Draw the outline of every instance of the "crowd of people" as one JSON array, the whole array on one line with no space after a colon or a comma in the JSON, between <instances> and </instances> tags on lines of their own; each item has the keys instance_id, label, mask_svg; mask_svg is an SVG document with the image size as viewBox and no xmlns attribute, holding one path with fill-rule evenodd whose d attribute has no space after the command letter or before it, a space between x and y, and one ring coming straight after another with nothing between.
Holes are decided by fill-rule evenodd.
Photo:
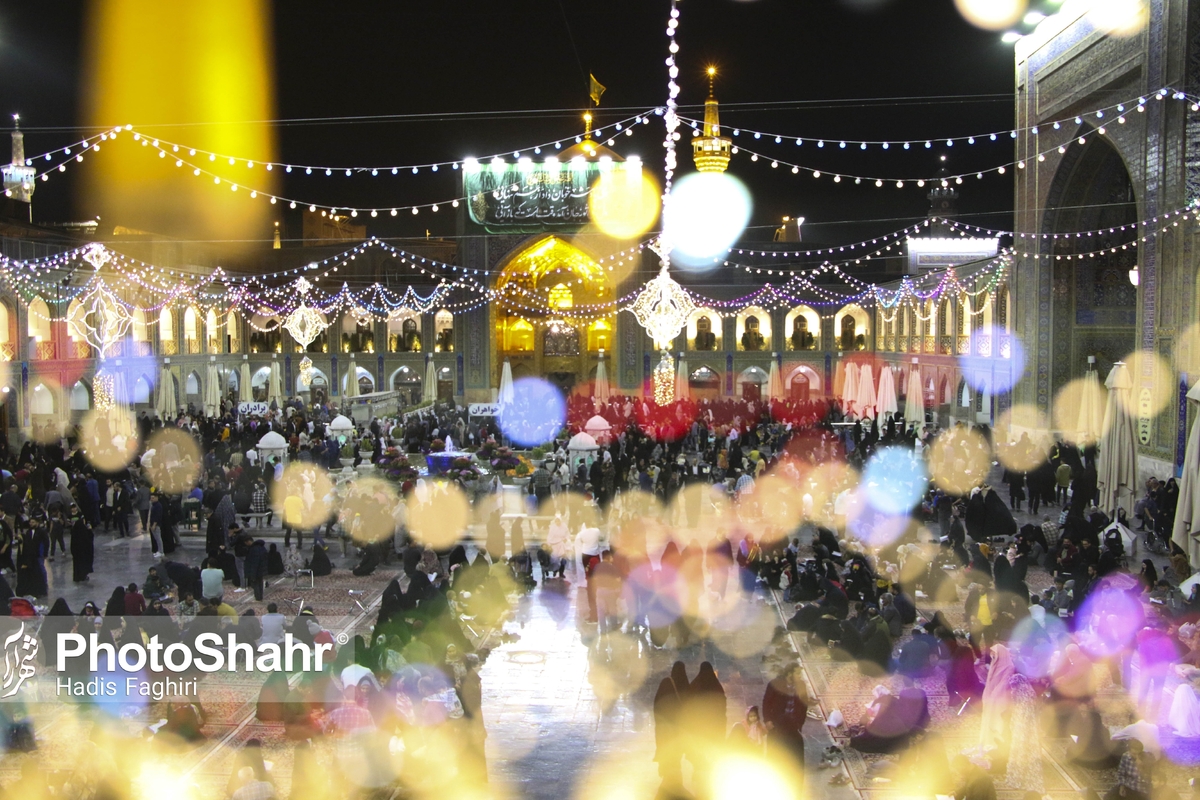
<instances>
[{"instance_id":1,"label":"crowd of people","mask_svg":"<svg viewBox=\"0 0 1200 800\"><path fill-rule=\"evenodd\" d=\"M480 784L487 781L478 641L474 628L502 625L514 599L541 580L581 584L582 623L601 638L617 631L642 638L651 650L684 650L707 636L706 622L716 604L773 596L797 605L785 628L799 638L801 661L789 659L730 730L727 698L712 662L703 662L693 680L681 661L659 682L653 701L656 753L664 796L685 796L684 760L691 765L690 793L706 797L721 753L760 755L801 780L812 699L802 658L818 649L880 682L850 726L826 717L835 742L822 752L822 764L837 767L846 748L901 756L896 772L922 796L946 794L985 800L997 781L1011 789L1042 793L1041 738L1070 738L1068 760L1117 770L1121 797L1167 798L1164 768L1178 752L1172 743L1200 737L1200 601L1194 583L1186 596L1177 589L1193 569L1176 547L1161 574L1151 558L1133 575L1128 564L1141 540L1126 519L1096 508L1096 451L1056 442L1030 463L1031 441L1002 442L987 428L920 429L897 418L855 420L829 401L697 400L660 408L639 398L617 397L606 403L571 397L563 432L546 444L528 480L528 514L500 514L499 475L474 487L484 541L474 543L467 529L435 549L407 536L407 511L425 481L404 480L383 514L390 535L359 542L358 577L396 560L372 629L338 648L329 668L292 683L282 671L267 676L256 710L261 722L282 723L294 741L334 743L333 776L367 790L415 781L434 788L447 763ZM152 554L144 572L123 579L104 605L55 599L41 624L42 659L52 664L58 634L86 630L115 645L149 637L192 645L202 632L222 632L256 645L280 641L285 632L309 644L335 642L311 608L284 616L267 587L268 578L310 568L315 579L332 573L327 539L345 527L332 486L326 499L284 481L284 461L331 472L396 449L416 456L450 438L467 453L506 439L494 419L442 404L392 420L377 419L339 438L327 431L337 409L292 404L263 418L182 416L166 423L143 415L136 422L143 449L163 427L185 432L197 443L194 486L168 492L146 451L119 470L103 470L89 460L89 440L76 429L13 454L0 442L5 485L0 498L0 591L13 615L33 614L51 596L45 562L70 555L73 581L88 585L98 535L149 535ZM861 469L896 447L935 478L904 478L919 489L903 514L877 514L849 471L820 471L832 465ZM1136 509L1147 549L1165 557L1176 488L1153 482ZM956 714L979 717L979 741L968 753L947 753L931 710L930 691L944 692ZM151 737L194 744L206 735L203 703L175 699ZM256 744L230 778L229 794L239 800L274 796ZM1109 738L1099 691L1104 676L1129 695L1127 741ZM598 450L574 463L566 441L597 415L609 424ZM314 785L315 749L296 749L293 797ZM283 548L249 532L254 517L283 525ZM256 445L269 430L284 436L288 456L260 457ZM203 556L180 544L184 523L204 530ZM990 483L994 458L1004 462L1009 505ZM1025 501L1031 513L1052 508L1038 523L1017 523ZM781 496L761 494L773 479L792 489ZM945 769L921 770L915 762L928 758ZM941 472L968 477L964 483L936 479Z\"/></svg>"}]
</instances>

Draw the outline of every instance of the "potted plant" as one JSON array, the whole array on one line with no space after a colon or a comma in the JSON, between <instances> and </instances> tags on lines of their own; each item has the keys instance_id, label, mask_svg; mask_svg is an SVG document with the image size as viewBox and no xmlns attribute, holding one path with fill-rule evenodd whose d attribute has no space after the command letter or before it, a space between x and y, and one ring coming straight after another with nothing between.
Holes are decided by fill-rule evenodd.
<instances>
[{"instance_id":1,"label":"potted plant","mask_svg":"<svg viewBox=\"0 0 1200 800\"><path fill-rule=\"evenodd\" d=\"M364 461L371 461L374 451L374 443L372 439L368 434L359 441L359 454Z\"/></svg>"},{"instance_id":2,"label":"potted plant","mask_svg":"<svg viewBox=\"0 0 1200 800\"><path fill-rule=\"evenodd\" d=\"M445 440L438 438L431 441L428 452L433 453L445 452Z\"/></svg>"},{"instance_id":3,"label":"potted plant","mask_svg":"<svg viewBox=\"0 0 1200 800\"><path fill-rule=\"evenodd\" d=\"M455 458L445 476L457 482L465 489L471 490L475 488L476 484L482 473L469 457L463 457Z\"/></svg>"},{"instance_id":4,"label":"potted plant","mask_svg":"<svg viewBox=\"0 0 1200 800\"><path fill-rule=\"evenodd\" d=\"M340 461L343 467L352 467L355 460L355 448L352 440L344 443L340 449Z\"/></svg>"},{"instance_id":5,"label":"potted plant","mask_svg":"<svg viewBox=\"0 0 1200 800\"><path fill-rule=\"evenodd\" d=\"M384 477L402 487L406 484L415 482L419 475L417 468L412 465L407 456L398 449L393 447L385 450L380 456L377 467Z\"/></svg>"}]
</instances>

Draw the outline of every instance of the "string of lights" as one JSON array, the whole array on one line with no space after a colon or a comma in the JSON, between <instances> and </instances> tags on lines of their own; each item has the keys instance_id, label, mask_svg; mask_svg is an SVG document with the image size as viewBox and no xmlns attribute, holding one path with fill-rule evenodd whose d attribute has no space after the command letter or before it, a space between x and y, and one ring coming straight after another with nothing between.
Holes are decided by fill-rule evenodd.
<instances>
[{"instance_id":1,"label":"string of lights","mask_svg":"<svg viewBox=\"0 0 1200 800\"><path fill-rule=\"evenodd\" d=\"M909 150L915 147L929 149L938 146L973 145L986 142L996 142L1002 139L1014 139L1026 132L1038 136L1046 129L1059 130L1072 123L1079 127L1089 120L1098 121L1125 114L1130 107L1143 112L1149 97L1158 100L1170 99L1189 103L1194 111L1200 111L1200 99L1167 85L1156 92L1098 108L1091 111L1041 124L1000 131L960 136L880 140L827 137L818 138L762 131L741 127L723 126L730 129L732 137L748 136L754 140L799 146L811 144L820 149L830 148L839 150L856 149L862 152L871 148ZM680 117L696 134L703 129L704 121L698 118Z\"/></svg>"},{"instance_id":2,"label":"string of lights","mask_svg":"<svg viewBox=\"0 0 1200 800\"><path fill-rule=\"evenodd\" d=\"M300 173L306 176L322 176L326 177L364 175L373 177L384 175L419 174L422 170L436 172L443 168L460 170L468 158L411 164L365 165L336 166L325 164L309 164L259 160L203 149L142 133L133 127L133 140L150 140L153 146L168 149L173 155L185 151L189 157L204 156L211 162L222 162L231 166L242 165L249 169L260 167L267 171L278 169L289 174ZM622 134L632 136L636 125L647 124L655 109L646 109L631 116L593 129L592 134L598 140L608 139L609 146L615 143L615 136ZM513 158L520 158L529 153L541 154L544 149L559 150L570 142L582 143L584 135L576 135L516 149L510 152ZM476 158L481 161L504 157L508 151Z\"/></svg>"}]
</instances>

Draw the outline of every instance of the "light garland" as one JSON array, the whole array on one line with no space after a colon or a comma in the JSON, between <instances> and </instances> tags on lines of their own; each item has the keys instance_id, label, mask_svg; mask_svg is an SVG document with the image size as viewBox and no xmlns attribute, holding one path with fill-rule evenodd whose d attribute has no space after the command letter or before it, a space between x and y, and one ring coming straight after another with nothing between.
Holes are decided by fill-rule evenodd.
<instances>
[{"instance_id":1,"label":"light garland","mask_svg":"<svg viewBox=\"0 0 1200 800\"><path fill-rule=\"evenodd\" d=\"M133 132L134 141L149 140L154 148L169 149L172 155L185 151L189 157L207 157L210 162L219 162L232 166L243 165L248 169L260 167L269 172L278 169L289 174L299 171L306 176L349 177L356 175L377 176L418 174L423 170L438 172L441 167L459 171L470 158L413 164L340 166L292 163L251 159L196 147L145 134L133 127L126 127ZM630 137L638 125L647 124L654 109L648 109L616 122L594 128L591 132L599 141L608 138L609 147L615 143L615 135L623 134ZM526 153L541 154L544 149L559 149L572 141L577 144L583 141L583 135L551 140L511 151L512 158L519 159ZM479 161L503 158L507 152L477 157Z\"/></svg>"},{"instance_id":2,"label":"light garland","mask_svg":"<svg viewBox=\"0 0 1200 800\"><path fill-rule=\"evenodd\" d=\"M1044 129L1058 130L1072 122L1077 126L1090 119L1103 120L1112 114L1124 114L1128 107L1135 107L1139 111L1143 111L1148 99L1144 95L1077 115L1021 128L972 135L910 139L871 140L841 139L834 137L817 138L765 132L747 128L743 126L730 128L732 137L739 137L744 133L756 140L772 141L776 144L792 143L796 146L802 146L807 143L815 145L819 149L823 149L828 145L833 149L857 149L862 152L871 148L908 150L915 146L930 149L936 145L952 147L958 144L974 145L979 142L996 142L1003 138L1016 139L1022 133L1030 133L1036 136ZM1194 96L1167 86L1149 96L1159 100L1168 99L1185 101L1191 104L1193 111L1200 111L1200 101ZM689 117L682 119L694 130L703 130L703 120Z\"/></svg>"}]
</instances>

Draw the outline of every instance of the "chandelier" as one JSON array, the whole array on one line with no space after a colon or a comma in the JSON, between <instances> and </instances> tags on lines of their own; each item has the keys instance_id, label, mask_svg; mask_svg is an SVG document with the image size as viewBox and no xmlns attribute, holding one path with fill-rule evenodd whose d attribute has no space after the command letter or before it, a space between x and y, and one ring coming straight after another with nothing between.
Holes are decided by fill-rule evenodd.
<instances>
[{"instance_id":1,"label":"chandelier","mask_svg":"<svg viewBox=\"0 0 1200 800\"><path fill-rule=\"evenodd\" d=\"M123 339L132 327L133 318L129 310L112 291L102 279L95 277L90 289L80 300L79 311L72 317L71 326L91 345L96 349L102 361L107 355L109 351Z\"/></svg>"},{"instance_id":2,"label":"chandelier","mask_svg":"<svg viewBox=\"0 0 1200 800\"><path fill-rule=\"evenodd\" d=\"M659 349L667 350L696 307L690 296L669 274L669 246L661 237L650 246L662 258L659 274L645 285L630 308L640 324L652 338Z\"/></svg>"},{"instance_id":3,"label":"chandelier","mask_svg":"<svg viewBox=\"0 0 1200 800\"><path fill-rule=\"evenodd\" d=\"M655 402L662 406L674 401L674 362L669 349L673 341L697 307L690 296L669 274L670 256L673 246L668 238L660 235L649 247L660 257L660 272L644 286L630 308L638 321L663 353L653 375L653 389ZM669 68L668 95L664 117L666 135L664 140L665 158L664 192L662 200L663 216L667 213L673 176L677 165L675 143L679 121L677 114L677 99L680 89L676 81L679 71L675 61L678 48L675 38L680 16L677 3L673 0L667 31L670 54L666 62Z\"/></svg>"},{"instance_id":4,"label":"chandelier","mask_svg":"<svg viewBox=\"0 0 1200 800\"><path fill-rule=\"evenodd\" d=\"M304 351L328 327L328 323L317 311L307 306L305 299L311 286L308 280L302 277L295 282L295 289L301 298L299 306L288 315L283 326ZM313 362L306 354L299 363L299 379L306 387L312 383Z\"/></svg>"}]
</instances>

